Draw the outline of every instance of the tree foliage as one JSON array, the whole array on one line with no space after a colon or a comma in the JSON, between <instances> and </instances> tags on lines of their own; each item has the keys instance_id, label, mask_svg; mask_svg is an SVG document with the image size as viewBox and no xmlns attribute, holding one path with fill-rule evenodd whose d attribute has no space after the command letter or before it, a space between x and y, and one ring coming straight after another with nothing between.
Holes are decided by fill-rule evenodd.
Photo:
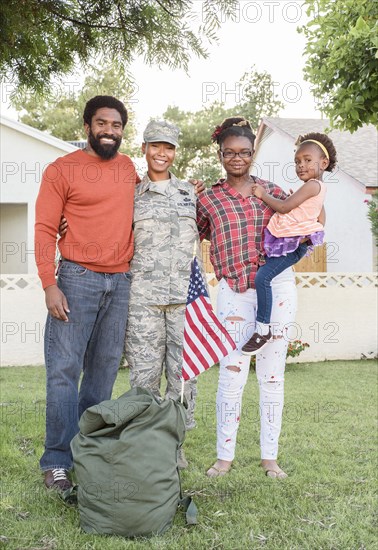
<instances>
[{"instance_id":1,"label":"tree foliage","mask_svg":"<svg viewBox=\"0 0 378 550\"><path fill-rule=\"evenodd\" d=\"M86 102L92 97L99 95L113 95L128 105L129 100L133 93L132 85L126 78L119 75L116 67L111 65L106 69L92 67L90 72L86 77L82 86L72 84L66 87L54 87L49 93L39 94L34 94L28 91L19 94L14 101L15 107L21 112L20 121L42 131L46 131L59 138L66 141L86 140L83 124L83 113ZM121 148L131 154L135 154L133 143L136 132L134 124L134 116L132 110L128 109L129 120L125 130L127 138Z\"/></svg>"},{"instance_id":2,"label":"tree foliage","mask_svg":"<svg viewBox=\"0 0 378 550\"><path fill-rule=\"evenodd\" d=\"M368 210L367 215L370 222L371 226L372 233L375 241L375 245L378 246L378 191L375 191L372 195L370 201L366 201L368 205Z\"/></svg>"},{"instance_id":3,"label":"tree foliage","mask_svg":"<svg viewBox=\"0 0 378 550\"><path fill-rule=\"evenodd\" d=\"M365 123L371 123L378 127L378 2L374 0L305 0L308 9L307 14L313 19L299 31L304 33L308 41L305 51L308 57L305 68L305 78L313 84L313 91L321 109L330 120L333 127L354 131Z\"/></svg>"},{"instance_id":4,"label":"tree foliage","mask_svg":"<svg viewBox=\"0 0 378 550\"><path fill-rule=\"evenodd\" d=\"M196 13L195 0L6 0L0 4L0 22L2 31L0 42L0 74L12 80L15 86L15 94L19 87L30 89L40 92L46 90L52 79L64 76L80 63L86 65L90 59L100 57L100 64L115 63L120 71L126 71L129 64L137 56L143 56L146 63L187 69L191 54L201 57L207 57L205 41L216 41L216 32L224 16L232 16L236 10L237 0L203 0L200 13Z\"/></svg>"},{"instance_id":5,"label":"tree foliage","mask_svg":"<svg viewBox=\"0 0 378 550\"><path fill-rule=\"evenodd\" d=\"M181 131L180 140L180 145L175 162L175 173L181 178L195 177L203 179L207 184L213 183L221 176L221 167L216 152L218 147L211 143L211 135L217 125L221 123L227 117L238 115L246 117L250 122L252 128L257 129L262 116L272 116L277 115L283 104L276 96L271 76L265 72L257 72L253 66L240 78L240 103L228 109L222 102L215 102L196 112L181 111L178 107L169 106L164 114L164 118L178 125Z\"/></svg>"}]
</instances>

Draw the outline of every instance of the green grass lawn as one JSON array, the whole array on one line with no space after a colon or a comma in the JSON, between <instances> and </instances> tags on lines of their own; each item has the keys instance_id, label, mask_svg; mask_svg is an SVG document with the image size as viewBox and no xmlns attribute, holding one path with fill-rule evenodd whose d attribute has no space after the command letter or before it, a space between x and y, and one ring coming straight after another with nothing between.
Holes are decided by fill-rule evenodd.
<instances>
[{"instance_id":1,"label":"green grass lawn","mask_svg":"<svg viewBox=\"0 0 378 550\"><path fill-rule=\"evenodd\" d=\"M183 490L192 493L199 511L199 525L187 528L181 513L177 514L173 527L162 536L133 541L117 537L88 535L80 530L78 510L65 507L57 496L45 491L37 463L43 449L45 388L43 367L7 368L1 370L2 442L1 508L2 512L0 547L7 549L62 550L117 549L199 549L246 550L258 548L273 549L321 549L360 550L378 548L375 528L377 516L377 375L375 361L338 361L309 364L292 364L287 367L285 395L286 399L279 462L289 475L285 481L266 478L259 466L259 432L256 376L252 371L245 391L236 458L232 472L221 479L207 479L205 472L215 459L215 398L218 372L216 366L200 376L196 414L197 428L187 434L185 449L190 465L182 474ZM128 389L128 371L124 368L119 374L114 390L115 398Z\"/></svg>"}]
</instances>

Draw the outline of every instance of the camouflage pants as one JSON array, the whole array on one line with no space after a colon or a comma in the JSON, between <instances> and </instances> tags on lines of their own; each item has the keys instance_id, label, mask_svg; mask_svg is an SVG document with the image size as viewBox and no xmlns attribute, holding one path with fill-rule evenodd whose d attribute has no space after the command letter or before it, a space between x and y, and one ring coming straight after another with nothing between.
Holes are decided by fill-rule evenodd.
<instances>
[{"instance_id":1,"label":"camouflage pants","mask_svg":"<svg viewBox=\"0 0 378 550\"><path fill-rule=\"evenodd\" d=\"M157 396L161 397L160 389L163 371L166 379L165 398L176 399L180 397L181 390L182 353L185 309L185 304L156 306L130 302L125 347L126 359L130 369L130 383L131 387L139 386L148 389ZM195 405L197 379L193 380L184 383L184 395L188 401L187 424L187 430L195 427L194 413Z\"/></svg>"}]
</instances>

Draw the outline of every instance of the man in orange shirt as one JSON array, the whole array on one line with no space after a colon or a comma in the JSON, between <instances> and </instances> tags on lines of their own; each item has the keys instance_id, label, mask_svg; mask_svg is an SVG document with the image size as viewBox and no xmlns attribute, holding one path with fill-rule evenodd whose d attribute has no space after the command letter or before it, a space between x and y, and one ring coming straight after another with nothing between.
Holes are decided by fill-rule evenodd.
<instances>
[{"instance_id":1,"label":"man in orange shirt","mask_svg":"<svg viewBox=\"0 0 378 550\"><path fill-rule=\"evenodd\" d=\"M56 489L62 492L71 488L72 484L67 474L72 467L71 440L78 431L78 421L84 409L110 398L122 353L127 319L130 286L129 263L133 254L132 220L135 184L140 181L130 158L118 152L127 118L127 112L122 102L111 96L96 96L87 102L84 112L84 125L88 140L86 148L57 159L44 172L36 205L35 244L36 263L45 293L48 314L45 332L45 355L47 387L45 451L40 461L46 487ZM55 264L56 238L62 213L71 221L69 227L57 244L62 258L59 264L57 281L55 277ZM79 391L79 378L83 371L83 375Z\"/></svg>"}]
</instances>

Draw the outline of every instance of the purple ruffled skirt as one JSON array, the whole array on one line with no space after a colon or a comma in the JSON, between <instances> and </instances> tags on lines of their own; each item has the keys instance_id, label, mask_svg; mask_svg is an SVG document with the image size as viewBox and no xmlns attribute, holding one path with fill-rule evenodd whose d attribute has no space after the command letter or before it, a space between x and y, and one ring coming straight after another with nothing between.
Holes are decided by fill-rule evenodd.
<instances>
[{"instance_id":1,"label":"purple ruffled skirt","mask_svg":"<svg viewBox=\"0 0 378 550\"><path fill-rule=\"evenodd\" d=\"M269 257L276 257L283 256L295 251L299 246L302 240L305 238L309 239L308 248L306 255L307 256L311 253L314 247L323 244L324 238L324 231L315 232L309 235L284 237L274 237L266 227L264 233L264 244L265 254Z\"/></svg>"}]
</instances>

